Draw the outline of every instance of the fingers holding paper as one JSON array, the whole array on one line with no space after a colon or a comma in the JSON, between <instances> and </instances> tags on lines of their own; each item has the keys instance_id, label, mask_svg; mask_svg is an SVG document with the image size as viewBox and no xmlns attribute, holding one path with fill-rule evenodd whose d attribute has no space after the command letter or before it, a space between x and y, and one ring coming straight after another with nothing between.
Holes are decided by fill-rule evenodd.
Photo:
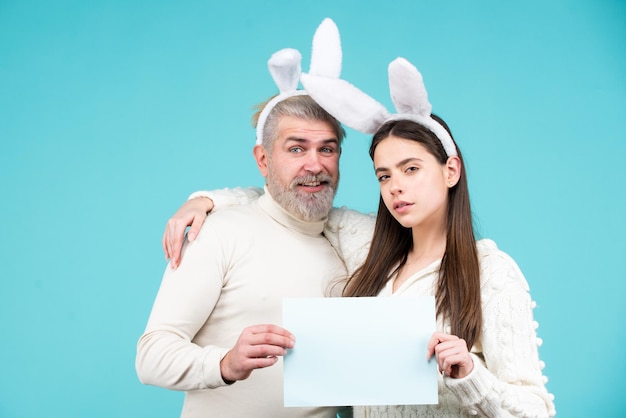
<instances>
[{"instance_id":1,"label":"fingers holding paper","mask_svg":"<svg viewBox=\"0 0 626 418\"><path fill-rule=\"evenodd\" d=\"M278 361L278 356L284 356L289 348L293 348L295 342L295 338L289 331L275 325L256 325L244 329L235 345L224 357L221 361L220 366L222 377L226 382L233 382L237 380L243 380L249 377L253 370L271 366Z\"/></svg>"},{"instance_id":2,"label":"fingers holding paper","mask_svg":"<svg viewBox=\"0 0 626 418\"><path fill-rule=\"evenodd\" d=\"M429 359L435 355L439 370L443 375L455 378L462 378L468 375L473 369L473 360L469 353L465 340L461 339L457 336L438 332L435 332L431 337L427 346L427 358Z\"/></svg>"}]
</instances>

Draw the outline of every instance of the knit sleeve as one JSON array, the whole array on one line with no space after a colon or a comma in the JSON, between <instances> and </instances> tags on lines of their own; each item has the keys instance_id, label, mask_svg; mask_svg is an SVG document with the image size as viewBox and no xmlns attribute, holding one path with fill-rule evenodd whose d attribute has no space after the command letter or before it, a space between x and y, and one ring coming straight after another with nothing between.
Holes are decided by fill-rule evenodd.
<instances>
[{"instance_id":1,"label":"knit sleeve","mask_svg":"<svg viewBox=\"0 0 626 418\"><path fill-rule=\"evenodd\" d=\"M375 220L375 214L364 214L360 212L343 207L341 208L333 208L330 213L324 230L324 234L343 260L346 265L348 273L352 274L364 261L370 246L374 228Z\"/></svg>"},{"instance_id":2,"label":"knit sleeve","mask_svg":"<svg viewBox=\"0 0 626 418\"><path fill-rule=\"evenodd\" d=\"M481 289L483 312L483 323L482 334L479 341L476 345L478 353L473 356L475 367L471 374L461 379L445 378L445 384L471 414L492 417L550 417L555 415L554 397L547 392L545 385L547 378L542 375L543 363L539 359L538 350L541 340L536 334L537 323L533 319L532 311L535 305L530 297L528 284L518 266L507 254L498 250L493 242L484 240L479 248L481 271Z\"/></svg>"},{"instance_id":3,"label":"knit sleeve","mask_svg":"<svg viewBox=\"0 0 626 418\"><path fill-rule=\"evenodd\" d=\"M261 196L265 190L255 187L248 187L244 188L238 187L233 189L227 188L208 191L199 191L192 193L189 197L189 199L200 197L205 197L211 199L214 204L214 210L218 210L226 207L247 204Z\"/></svg>"}]
</instances>

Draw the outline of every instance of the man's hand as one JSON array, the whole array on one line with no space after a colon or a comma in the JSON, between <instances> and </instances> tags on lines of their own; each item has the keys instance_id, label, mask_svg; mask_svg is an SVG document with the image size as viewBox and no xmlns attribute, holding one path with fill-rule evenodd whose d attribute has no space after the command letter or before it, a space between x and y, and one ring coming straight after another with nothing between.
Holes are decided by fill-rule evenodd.
<instances>
[{"instance_id":1,"label":"man's hand","mask_svg":"<svg viewBox=\"0 0 626 418\"><path fill-rule=\"evenodd\" d=\"M278 356L284 356L288 348L293 348L295 342L295 338L289 331L275 325L255 325L244 329L235 345L224 357L220 363L220 371L225 382L232 382L248 378L254 369L264 368L274 365L278 360Z\"/></svg>"},{"instance_id":2,"label":"man's hand","mask_svg":"<svg viewBox=\"0 0 626 418\"><path fill-rule=\"evenodd\" d=\"M454 378L462 378L468 375L473 369L473 360L469 354L466 341L454 335L435 332L431 337L427 346L427 358L429 359L435 354L439 370L442 374Z\"/></svg>"},{"instance_id":3,"label":"man's hand","mask_svg":"<svg viewBox=\"0 0 626 418\"><path fill-rule=\"evenodd\" d=\"M166 260L170 260L170 264L173 269L177 268L180 262L181 252L186 229L189 226L191 226L187 235L189 241L193 241L199 232L208 214L214 207L212 199L204 197L197 197L186 201L168 221L166 227L162 240L162 245Z\"/></svg>"}]
</instances>

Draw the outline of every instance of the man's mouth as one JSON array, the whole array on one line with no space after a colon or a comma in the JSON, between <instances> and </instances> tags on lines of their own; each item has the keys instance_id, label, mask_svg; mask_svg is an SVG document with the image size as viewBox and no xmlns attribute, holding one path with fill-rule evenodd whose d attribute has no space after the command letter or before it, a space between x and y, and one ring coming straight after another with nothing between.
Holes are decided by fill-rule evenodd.
<instances>
[{"instance_id":1,"label":"man's mouth","mask_svg":"<svg viewBox=\"0 0 626 418\"><path fill-rule=\"evenodd\" d=\"M306 182L300 183L301 186L311 187L315 187L319 186L323 184L327 184L327 182L319 181L310 181Z\"/></svg>"},{"instance_id":2,"label":"man's mouth","mask_svg":"<svg viewBox=\"0 0 626 418\"><path fill-rule=\"evenodd\" d=\"M327 189L329 184L328 182L320 181L310 181L308 182L298 183L297 189L305 193L317 194Z\"/></svg>"},{"instance_id":3,"label":"man's mouth","mask_svg":"<svg viewBox=\"0 0 626 418\"><path fill-rule=\"evenodd\" d=\"M305 176L294 179L293 184L294 188L298 188L303 189L314 192L320 191L327 187L331 184L329 176L323 175L318 175L316 176Z\"/></svg>"}]
</instances>

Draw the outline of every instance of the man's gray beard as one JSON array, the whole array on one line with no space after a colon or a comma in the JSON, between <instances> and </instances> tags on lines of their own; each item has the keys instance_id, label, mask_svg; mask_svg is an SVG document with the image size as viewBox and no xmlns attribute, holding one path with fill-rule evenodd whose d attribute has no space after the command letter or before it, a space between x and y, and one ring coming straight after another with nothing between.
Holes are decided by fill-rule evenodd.
<instances>
[{"instance_id":1,"label":"man's gray beard","mask_svg":"<svg viewBox=\"0 0 626 418\"><path fill-rule=\"evenodd\" d=\"M270 173L267 178L267 184L269 192L275 201L288 212L295 217L301 220L309 222L321 220L327 216L332 206L337 187L337 183L333 183L332 178L326 174L311 175L302 177L298 177L291 181L288 187L285 187L274 180L274 176ZM317 193L298 193L297 188L299 184L317 181L326 182L327 186Z\"/></svg>"}]
</instances>

